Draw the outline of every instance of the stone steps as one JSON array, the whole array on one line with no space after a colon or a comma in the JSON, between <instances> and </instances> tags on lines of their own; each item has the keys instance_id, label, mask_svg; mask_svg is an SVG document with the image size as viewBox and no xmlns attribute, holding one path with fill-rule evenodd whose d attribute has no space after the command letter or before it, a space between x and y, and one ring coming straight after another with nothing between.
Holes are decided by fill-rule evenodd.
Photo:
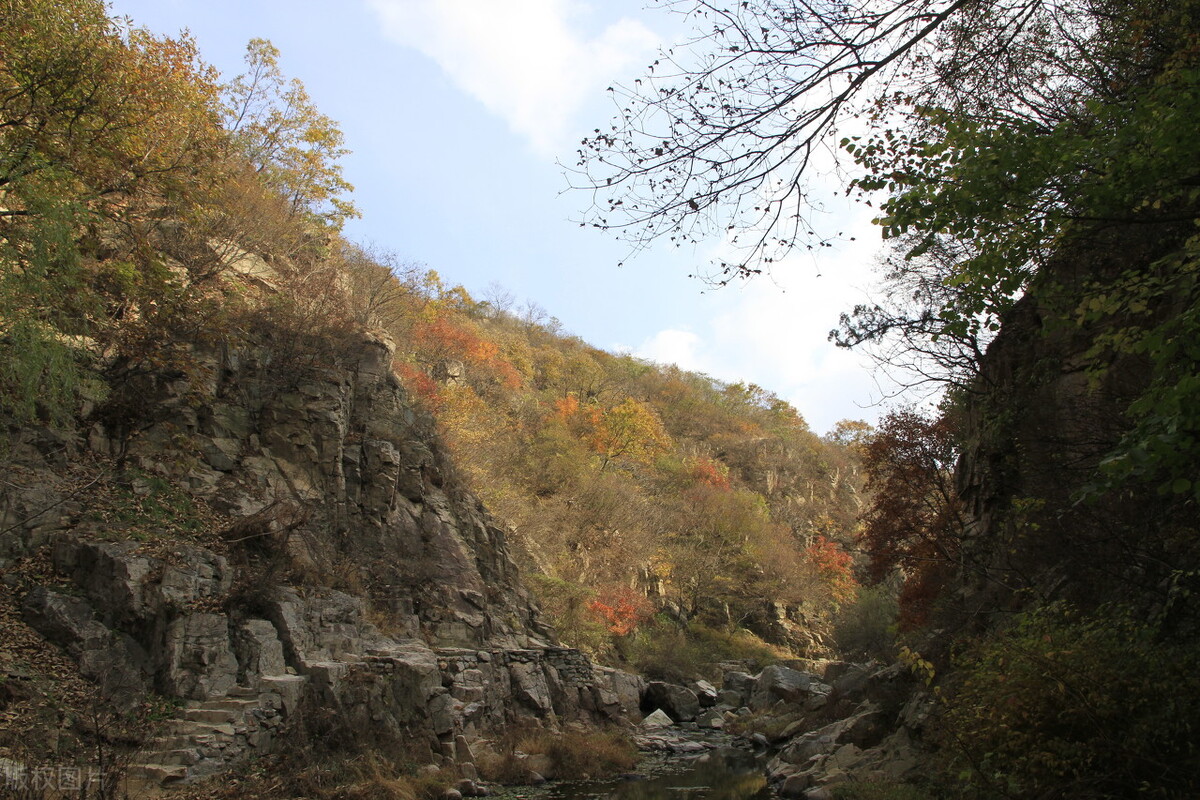
<instances>
[{"instance_id":1,"label":"stone steps","mask_svg":"<svg viewBox=\"0 0 1200 800\"><path fill-rule=\"evenodd\" d=\"M188 748L180 748L171 750L159 751L155 752L154 757L157 764L164 766L183 766L187 767L197 763L200 759L200 754L196 749Z\"/></svg>"},{"instance_id":2,"label":"stone steps","mask_svg":"<svg viewBox=\"0 0 1200 800\"><path fill-rule=\"evenodd\" d=\"M182 718L187 721L207 723L215 725L233 724L245 715L233 710L218 708L187 708L182 711Z\"/></svg>"},{"instance_id":3,"label":"stone steps","mask_svg":"<svg viewBox=\"0 0 1200 800\"><path fill-rule=\"evenodd\" d=\"M177 736L189 736L210 735L216 737L225 737L230 738L235 735L236 729L233 724L225 723L210 723L194 720L177 718L166 721L164 730L170 735Z\"/></svg>"},{"instance_id":4,"label":"stone steps","mask_svg":"<svg viewBox=\"0 0 1200 800\"><path fill-rule=\"evenodd\" d=\"M152 763L137 763L129 766L129 777L141 781L163 785L183 780L187 775L188 767L184 765L167 765Z\"/></svg>"},{"instance_id":5,"label":"stone steps","mask_svg":"<svg viewBox=\"0 0 1200 800\"><path fill-rule=\"evenodd\" d=\"M188 705L187 710L208 710L227 711L236 714L243 714L250 709L260 705L256 695L254 699L240 698L227 698L197 702Z\"/></svg>"},{"instance_id":6,"label":"stone steps","mask_svg":"<svg viewBox=\"0 0 1200 800\"><path fill-rule=\"evenodd\" d=\"M158 786L185 781L212 772L220 766L222 753L237 753L245 747L244 733L247 729L247 713L263 707L258 690L237 686L228 696L202 701L192 701L173 718L165 722L161 735L149 741L139 763L132 764L128 773L133 781Z\"/></svg>"}]
</instances>

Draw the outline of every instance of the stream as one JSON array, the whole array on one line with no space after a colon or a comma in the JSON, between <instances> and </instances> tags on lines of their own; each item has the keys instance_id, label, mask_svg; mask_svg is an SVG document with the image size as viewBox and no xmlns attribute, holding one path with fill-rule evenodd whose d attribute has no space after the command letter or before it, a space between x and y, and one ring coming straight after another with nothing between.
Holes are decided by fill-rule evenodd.
<instances>
[{"instance_id":1,"label":"stream","mask_svg":"<svg viewBox=\"0 0 1200 800\"><path fill-rule=\"evenodd\" d=\"M658 754L649 756L638 766L638 774L617 779L555 782L540 797L549 800L763 800L772 796L767 784L762 760L749 750L737 747L720 747L698 755Z\"/></svg>"}]
</instances>

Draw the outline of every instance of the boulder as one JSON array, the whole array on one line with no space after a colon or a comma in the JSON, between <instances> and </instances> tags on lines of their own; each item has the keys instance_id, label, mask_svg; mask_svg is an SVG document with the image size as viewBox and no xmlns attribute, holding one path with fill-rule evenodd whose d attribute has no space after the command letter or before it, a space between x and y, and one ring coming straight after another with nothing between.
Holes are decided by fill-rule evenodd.
<instances>
[{"instance_id":1,"label":"boulder","mask_svg":"<svg viewBox=\"0 0 1200 800\"><path fill-rule=\"evenodd\" d=\"M757 710L765 709L780 701L801 704L815 695L824 695L829 693L829 687L817 679L815 675L778 665L771 665L766 668L756 677L749 701L750 707Z\"/></svg>"},{"instance_id":2,"label":"boulder","mask_svg":"<svg viewBox=\"0 0 1200 800\"><path fill-rule=\"evenodd\" d=\"M675 724L671 717L661 709L657 709L648 715L641 721L640 726L645 729L655 729L669 727Z\"/></svg>"},{"instance_id":3,"label":"boulder","mask_svg":"<svg viewBox=\"0 0 1200 800\"><path fill-rule=\"evenodd\" d=\"M685 687L660 681L653 681L647 684L645 695L642 704L644 708L653 708L662 709L676 722L693 721L700 712L700 702L695 692Z\"/></svg>"},{"instance_id":4,"label":"boulder","mask_svg":"<svg viewBox=\"0 0 1200 800\"><path fill-rule=\"evenodd\" d=\"M701 706L707 708L717 704L718 696L718 690L710 683L704 680L697 680L688 684L688 688L696 694Z\"/></svg>"},{"instance_id":5,"label":"boulder","mask_svg":"<svg viewBox=\"0 0 1200 800\"><path fill-rule=\"evenodd\" d=\"M794 739L776 755L776 760L782 764L803 765L815 757L831 754L846 744L851 744L860 749L872 747L884 739L888 731L883 712L875 704L865 703L850 716L804 734Z\"/></svg>"},{"instance_id":6,"label":"boulder","mask_svg":"<svg viewBox=\"0 0 1200 800\"><path fill-rule=\"evenodd\" d=\"M804 796L805 791L809 788L811 780L810 776L806 773L800 773L791 775L784 779L778 791L779 795L785 798L799 798Z\"/></svg>"},{"instance_id":7,"label":"boulder","mask_svg":"<svg viewBox=\"0 0 1200 800\"><path fill-rule=\"evenodd\" d=\"M721 701L735 707L740 707L746 704L755 685L755 678L747 673L739 671L730 671L725 673L723 680L723 692L734 693ZM735 701L732 696L737 697Z\"/></svg>"}]
</instances>

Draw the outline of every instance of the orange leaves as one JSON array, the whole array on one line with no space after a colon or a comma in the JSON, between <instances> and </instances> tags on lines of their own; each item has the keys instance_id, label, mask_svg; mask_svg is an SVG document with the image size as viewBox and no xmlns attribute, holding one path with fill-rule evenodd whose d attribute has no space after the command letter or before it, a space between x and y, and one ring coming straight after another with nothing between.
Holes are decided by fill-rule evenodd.
<instances>
[{"instance_id":1,"label":"orange leaves","mask_svg":"<svg viewBox=\"0 0 1200 800\"><path fill-rule=\"evenodd\" d=\"M490 380L507 389L516 389L522 385L521 376L511 364L501 356L499 345L480 336L478 332L467 325L444 315L440 315L431 320L417 323L412 330L412 343L421 361L434 365L447 361L462 361L469 369L468 378L477 382Z\"/></svg>"},{"instance_id":2,"label":"orange leaves","mask_svg":"<svg viewBox=\"0 0 1200 800\"><path fill-rule=\"evenodd\" d=\"M853 575L853 558L838 543L818 534L806 550L806 556L816 569L820 577L827 585L834 600L839 603L844 603L854 598L858 584Z\"/></svg>"},{"instance_id":3,"label":"orange leaves","mask_svg":"<svg viewBox=\"0 0 1200 800\"><path fill-rule=\"evenodd\" d=\"M723 490L731 489L728 466L709 458L696 458L692 466L692 477L698 482L710 487Z\"/></svg>"},{"instance_id":4,"label":"orange leaves","mask_svg":"<svg viewBox=\"0 0 1200 800\"><path fill-rule=\"evenodd\" d=\"M650 604L646 597L626 587L620 589L603 591L589 603L589 609L601 617L610 633L621 636L627 635L633 632L639 624L650 618L652 611Z\"/></svg>"},{"instance_id":5,"label":"orange leaves","mask_svg":"<svg viewBox=\"0 0 1200 800\"><path fill-rule=\"evenodd\" d=\"M431 412L435 413L441 408L441 399L437 383L426 373L410 364L398 360L393 363L393 369L407 389L416 396L424 407Z\"/></svg>"},{"instance_id":6,"label":"orange leaves","mask_svg":"<svg viewBox=\"0 0 1200 800\"><path fill-rule=\"evenodd\" d=\"M578 397L574 394L570 394L555 401L555 416L560 422L569 423L578 415L580 408Z\"/></svg>"}]
</instances>

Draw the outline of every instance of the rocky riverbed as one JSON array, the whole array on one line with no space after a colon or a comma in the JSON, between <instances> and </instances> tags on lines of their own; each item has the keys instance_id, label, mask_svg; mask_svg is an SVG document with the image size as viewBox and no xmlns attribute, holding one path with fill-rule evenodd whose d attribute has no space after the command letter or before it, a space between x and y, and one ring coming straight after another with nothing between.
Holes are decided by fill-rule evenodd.
<instances>
[{"instance_id":1,"label":"rocky riverbed","mask_svg":"<svg viewBox=\"0 0 1200 800\"><path fill-rule=\"evenodd\" d=\"M773 664L754 675L738 670L726 671L721 690L701 680L687 687L652 682L646 686L642 708L649 711L639 726L637 740L641 749L684 757L714 751L722 742L735 742L758 753L762 775L773 790L784 797L814 800L831 797L833 788L842 782L899 781L912 776L919 766L921 755L920 734L933 702L923 686L903 665L854 664L841 662L808 662L805 669Z\"/></svg>"}]
</instances>

